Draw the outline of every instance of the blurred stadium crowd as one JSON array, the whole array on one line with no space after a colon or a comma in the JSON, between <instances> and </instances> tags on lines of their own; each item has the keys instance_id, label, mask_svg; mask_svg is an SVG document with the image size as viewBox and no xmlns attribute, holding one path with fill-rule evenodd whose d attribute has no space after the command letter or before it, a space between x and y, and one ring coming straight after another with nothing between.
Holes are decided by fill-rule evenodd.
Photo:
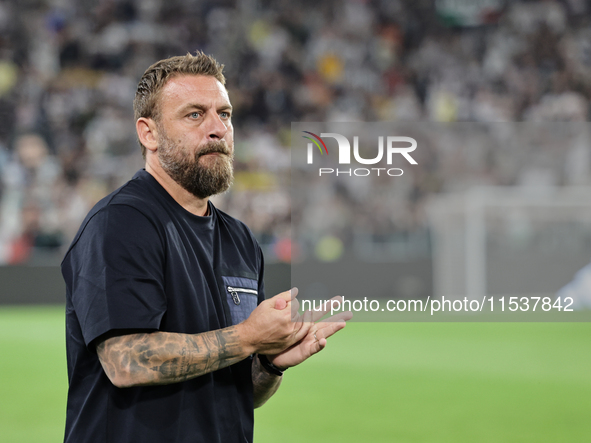
<instances>
[{"instance_id":1,"label":"blurred stadium crowd","mask_svg":"<svg viewBox=\"0 0 591 443\"><path fill-rule=\"evenodd\" d=\"M247 223L262 243L268 261L290 261L290 122L295 121L431 121L435 122L588 121L591 92L591 8L586 0L522 1L471 1L473 8L457 8L467 2L382 0L233 0L0 0L0 264L58 264L84 216L96 201L126 181L143 163L135 137L132 104L136 84L146 67L161 58L202 49L226 65L227 84L235 110L236 152L235 185L230 192L216 198L217 205ZM398 191L383 217L369 217L387 224L387 232L407 232L425 223L414 218L417 206L430 194L450 189L460 176L488 184L514 185L533 178L483 149L472 160L456 166L452 174L442 174L439 166L458 154L426 151L413 174L413 185ZM555 184L589 184L589 143L578 143L564 156L542 154L538 161L556 172L550 180ZM400 223L405 213L412 223ZM374 205L377 211L385 211L383 205Z\"/></svg>"}]
</instances>

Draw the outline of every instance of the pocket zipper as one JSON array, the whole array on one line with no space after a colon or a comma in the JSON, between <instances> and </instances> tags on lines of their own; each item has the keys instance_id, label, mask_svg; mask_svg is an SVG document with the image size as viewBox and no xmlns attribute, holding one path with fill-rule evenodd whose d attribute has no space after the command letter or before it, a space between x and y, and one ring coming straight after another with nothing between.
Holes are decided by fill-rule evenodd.
<instances>
[{"instance_id":1,"label":"pocket zipper","mask_svg":"<svg viewBox=\"0 0 591 443\"><path fill-rule=\"evenodd\" d=\"M247 288L239 288L228 286L227 289L230 293L233 301L235 305L239 305L241 301L240 300L240 296L239 298L238 292L247 293L251 294L258 295L258 291L256 290L251 289Z\"/></svg>"}]
</instances>

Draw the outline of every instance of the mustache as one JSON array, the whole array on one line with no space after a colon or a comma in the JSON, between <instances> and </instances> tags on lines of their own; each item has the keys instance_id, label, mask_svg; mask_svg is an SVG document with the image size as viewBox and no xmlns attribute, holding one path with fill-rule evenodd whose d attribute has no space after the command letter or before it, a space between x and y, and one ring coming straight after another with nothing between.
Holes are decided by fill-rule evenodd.
<instances>
[{"instance_id":1,"label":"mustache","mask_svg":"<svg viewBox=\"0 0 591 443\"><path fill-rule=\"evenodd\" d=\"M224 154L230 157L234 156L231 149L230 149L225 141L215 141L213 142L209 142L206 144L196 153L197 159L202 156L213 153L219 153Z\"/></svg>"}]
</instances>

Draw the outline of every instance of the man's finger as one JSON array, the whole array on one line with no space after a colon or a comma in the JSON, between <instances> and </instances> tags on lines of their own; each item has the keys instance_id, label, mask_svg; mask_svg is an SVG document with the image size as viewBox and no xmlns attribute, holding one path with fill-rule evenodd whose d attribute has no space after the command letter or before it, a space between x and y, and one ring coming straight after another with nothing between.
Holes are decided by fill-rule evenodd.
<instances>
[{"instance_id":1,"label":"man's finger","mask_svg":"<svg viewBox=\"0 0 591 443\"><path fill-rule=\"evenodd\" d=\"M293 338L294 339L294 343L296 343L303 339L303 338L307 336L310 330L313 325L314 324L310 322L306 322L302 321L302 322L296 325L297 329Z\"/></svg>"},{"instance_id":2,"label":"man's finger","mask_svg":"<svg viewBox=\"0 0 591 443\"><path fill-rule=\"evenodd\" d=\"M327 323L352 320L353 314L351 311L345 311L326 318L317 323Z\"/></svg>"},{"instance_id":3,"label":"man's finger","mask_svg":"<svg viewBox=\"0 0 591 443\"><path fill-rule=\"evenodd\" d=\"M314 344L314 349L312 354L319 352L326 347L327 341L325 338L321 338L316 342Z\"/></svg>"},{"instance_id":4,"label":"man's finger","mask_svg":"<svg viewBox=\"0 0 591 443\"><path fill-rule=\"evenodd\" d=\"M274 304L275 309L280 310L285 309L292 300L294 300L298 293L298 289L295 287L288 291L285 291L273 297L275 300L275 306Z\"/></svg>"},{"instance_id":5,"label":"man's finger","mask_svg":"<svg viewBox=\"0 0 591 443\"><path fill-rule=\"evenodd\" d=\"M342 301L342 297L340 296L336 296L331 299L327 301L322 304L322 309L318 311L317 310L313 310L312 321L316 322L317 321L321 319L324 315L330 311L333 305L333 303L340 305Z\"/></svg>"},{"instance_id":6,"label":"man's finger","mask_svg":"<svg viewBox=\"0 0 591 443\"><path fill-rule=\"evenodd\" d=\"M317 323L316 326L317 329L315 335L315 340L320 341L327 338L331 336L346 326L346 321L336 321L338 322L322 323Z\"/></svg>"},{"instance_id":7,"label":"man's finger","mask_svg":"<svg viewBox=\"0 0 591 443\"><path fill-rule=\"evenodd\" d=\"M315 322L314 317L314 312L308 311L304 311L301 316L302 319L303 320L301 321L314 323Z\"/></svg>"},{"instance_id":8,"label":"man's finger","mask_svg":"<svg viewBox=\"0 0 591 443\"><path fill-rule=\"evenodd\" d=\"M299 312L300 306L299 300L297 298L293 298L291 302L292 316L293 317L295 313Z\"/></svg>"}]
</instances>

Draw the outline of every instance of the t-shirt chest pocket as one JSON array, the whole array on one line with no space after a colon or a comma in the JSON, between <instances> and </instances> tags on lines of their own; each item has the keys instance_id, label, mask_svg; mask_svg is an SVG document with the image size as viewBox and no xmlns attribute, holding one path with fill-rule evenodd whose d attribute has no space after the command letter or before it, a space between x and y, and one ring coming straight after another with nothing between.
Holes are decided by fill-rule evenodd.
<instances>
[{"instance_id":1,"label":"t-shirt chest pocket","mask_svg":"<svg viewBox=\"0 0 591 443\"><path fill-rule=\"evenodd\" d=\"M245 320L257 306L258 298L258 284L257 280L243 277L222 276L225 289L226 300L231 316L232 324L235 325Z\"/></svg>"}]
</instances>

